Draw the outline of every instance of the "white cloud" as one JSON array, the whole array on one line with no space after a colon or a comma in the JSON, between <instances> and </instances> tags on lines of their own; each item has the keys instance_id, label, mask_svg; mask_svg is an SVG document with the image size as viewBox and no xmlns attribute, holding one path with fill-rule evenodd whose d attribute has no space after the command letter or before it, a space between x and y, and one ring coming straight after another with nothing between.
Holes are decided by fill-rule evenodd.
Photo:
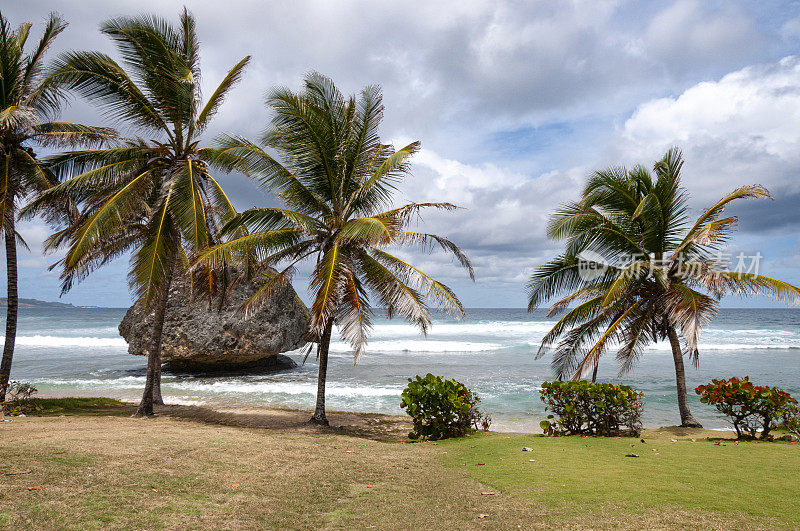
<instances>
[{"instance_id":1,"label":"white cloud","mask_svg":"<svg viewBox=\"0 0 800 531\"><path fill-rule=\"evenodd\" d=\"M531 266L548 259L560 246L544 237L544 227L549 213L560 203L577 198L588 171L611 165L651 164L672 146L678 145L685 153L684 183L690 194L695 211L713 202L737 186L756 183L765 184L779 200L772 202L753 202L735 210L742 214L743 232L735 241L772 254L766 258L772 260L778 251L764 240L764 234L775 234L783 224L800 223L797 201L800 190L800 81L800 56L790 56L773 63L750 66L726 75L716 81L698 83L674 97L654 99L640 104L615 133L607 136L604 160L595 160L584 165L535 176L527 175L494 164L468 165L425 149L416 160L415 177L405 190L408 198L422 200L448 198L465 206L468 210L432 216L425 226L447 235L471 250L481 281L521 285ZM785 269L797 262L796 247L770 266L777 273L794 278L797 272ZM441 267L441 274L448 275L447 267Z\"/></svg>"},{"instance_id":2,"label":"white cloud","mask_svg":"<svg viewBox=\"0 0 800 531\"><path fill-rule=\"evenodd\" d=\"M702 3L697 0L679 0L647 6L621 0L509 1L371 2L366 0L273 2L250 0L230 2L221 10L217 1L197 1L188 4L196 15L202 44L204 90L209 93L230 66L249 53L254 58L242 81L220 112L211 134L225 130L254 137L265 127L269 116L263 105L264 91L278 83L297 88L304 73L314 69L331 76L346 93L373 82L383 85L386 108L385 138L421 139L425 148L414 160L414 176L402 190L406 199L418 201L452 201L466 208L453 213L431 213L423 228L449 236L471 252L482 284L504 283L518 292L529 268L547 259L559 247L543 235L547 215L561 202L576 198L588 170L618 163L650 163L675 143L685 149L687 185L702 202L739 183L763 182L776 192L797 193L800 150L797 131L800 86L797 58L741 69L748 64L770 61L799 34L796 13L773 14L771 24L763 25L739 2ZM58 5L71 24L53 49L113 49L96 28L100 21L121 14L155 12L174 21L184 3L147 0L120 2L89 0ZM581 134L565 139L554 133L534 151L520 145L497 146L494 134L555 123L574 124ZM53 2L33 0L2 7L13 22L43 19ZM253 189L234 176L224 181L240 206L253 205ZM437 255L422 262L435 273L451 278L464 278L444 259ZM97 121L96 113L80 102L65 113L65 119ZM124 287L124 264L119 264L113 281ZM84 286L99 286L101 277L93 276ZM566 151L566 163L552 161ZM616 130L612 121L623 120Z\"/></svg>"},{"instance_id":3,"label":"white cloud","mask_svg":"<svg viewBox=\"0 0 800 531\"><path fill-rule=\"evenodd\" d=\"M722 77L719 81L699 83L676 97L657 99L641 104L623 126L614 152L628 160L647 162L655 160L670 146L677 145L683 149L687 162L685 168L687 183L694 193L707 200L715 198L725 190L738 185L761 183L777 192L790 195L800 192L800 136L797 125L800 121L800 56L789 56L776 63L750 66Z\"/></svg>"},{"instance_id":4,"label":"white cloud","mask_svg":"<svg viewBox=\"0 0 800 531\"><path fill-rule=\"evenodd\" d=\"M598 114L608 116L631 109L631 98L653 95L653 90L680 89L699 72L757 57L762 47L753 44L765 40L746 13L727 4L715 9L696 1L676 0L658 13L640 15L631 4L617 0L505 1L370 2L366 0L270 2L247 0L230 3L221 11L217 1L192 1L202 44L204 85L208 93L229 67L245 55L252 54L254 59L235 94L221 111L215 128L253 135L263 128L267 115L263 108L263 94L273 84L297 85L303 74L314 68L330 76L348 92L377 81L384 87L387 103L387 132L422 138L428 146L455 158L470 153L490 131ZM158 0L115 2L89 0L59 5L71 25L55 44L54 51L66 48L113 50L110 42L95 29L101 20L124 14L155 12L174 21L183 3ZM13 20L40 19L53 7L43 0L34 0L3 8Z\"/></svg>"},{"instance_id":5,"label":"white cloud","mask_svg":"<svg viewBox=\"0 0 800 531\"><path fill-rule=\"evenodd\" d=\"M577 194L585 172L585 168L574 168L564 172L554 171L539 175L526 175L489 164L481 165L470 165L446 158L429 150L423 150L413 165L413 176L403 186L403 197L410 201L450 201L464 208L453 212L431 212L425 215L421 229L448 237L468 251L474 263L479 282L519 285L524 279L528 269L548 258L555 250L556 246L545 238L544 226L551 210L558 204L573 198ZM448 255L437 254L429 258L415 254L415 260L427 263L432 271L449 280L456 280L464 276L451 265Z\"/></svg>"},{"instance_id":6,"label":"white cloud","mask_svg":"<svg viewBox=\"0 0 800 531\"><path fill-rule=\"evenodd\" d=\"M795 17L783 23L781 27L781 35L784 39L789 40L796 40L800 39L800 17Z\"/></svg>"},{"instance_id":7,"label":"white cloud","mask_svg":"<svg viewBox=\"0 0 800 531\"><path fill-rule=\"evenodd\" d=\"M723 3L719 9L714 10L709 3L696 0L678 0L663 9L650 20L645 33L645 40L649 45L650 56L660 61L672 63L674 68L692 67L698 64L717 64L751 56L753 49L765 44L755 28L754 21L733 2Z\"/></svg>"}]
</instances>

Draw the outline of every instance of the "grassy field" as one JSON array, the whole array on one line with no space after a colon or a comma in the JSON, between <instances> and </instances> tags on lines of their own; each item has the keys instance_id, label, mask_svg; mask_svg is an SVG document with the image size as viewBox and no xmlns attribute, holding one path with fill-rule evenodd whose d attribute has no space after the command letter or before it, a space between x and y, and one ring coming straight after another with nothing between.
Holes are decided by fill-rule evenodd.
<instances>
[{"instance_id":1,"label":"grassy field","mask_svg":"<svg viewBox=\"0 0 800 531\"><path fill-rule=\"evenodd\" d=\"M779 527L800 528L800 445L776 442L737 442L732 440L678 439L668 435L643 439L566 437L552 439L539 436L494 434L474 436L467 446L461 441L441 443L449 452L445 462L451 467L463 466L472 479L492 485L504 493L539 502L562 514L576 516L591 511L636 519L636 515L650 511L663 511L716 513L720 517L731 515Z\"/></svg>"},{"instance_id":2,"label":"grassy field","mask_svg":"<svg viewBox=\"0 0 800 531\"><path fill-rule=\"evenodd\" d=\"M636 439L548 438L526 435L488 434L437 443L408 444L398 439L408 426L396 418L373 415L331 414L332 423L346 425L341 430L321 430L304 424L307 413L273 411L240 415L204 411L198 408L165 407L158 418L146 420L130 419L131 406L92 399L48 402L43 415L0 424L0 527L96 529L115 527L156 528L373 528L394 529L448 527L525 528L565 526L591 528L726 527L790 528L800 526L796 501L799 497L800 445L783 443L740 443L683 439L672 443L670 434L649 434L645 444Z\"/></svg>"}]
</instances>

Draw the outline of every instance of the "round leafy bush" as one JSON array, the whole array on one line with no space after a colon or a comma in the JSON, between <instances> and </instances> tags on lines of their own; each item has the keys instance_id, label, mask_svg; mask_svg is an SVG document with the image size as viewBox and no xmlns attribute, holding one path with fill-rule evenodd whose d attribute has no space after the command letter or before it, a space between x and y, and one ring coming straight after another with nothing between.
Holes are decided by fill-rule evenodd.
<instances>
[{"instance_id":1,"label":"round leafy bush","mask_svg":"<svg viewBox=\"0 0 800 531\"><path fill-rule=\"evenodd\" d=\"M642 428L641 417L643 409L641 401L643 393L629 386L609 383L595 383L587 381L555 381L542 383L540 394L541 399L546 405L546 410L551 412L547 419L539 424L547 435L579 434L607 436L624 435L638 436Z\"/></svg>"},{"instance_id":2,"label":"round leafy bush","mask_svg":"<svg viewBox=\"0 0 800 531\"><path fill-rule=\"evenodd\" d=\"M728 417L734 428L739 438L746 437L755 438L760 430L762 439L767 438L770 432L779 423L787 419L791 421L793 407L798 403L790 394L780 389L767 386L756 386L746 376L742 379L735 377L725 380L714 380L707 384L698 386L695 390L700 397L701 402L713 405L719 411Z\"/></svg>"},{"instance_id":3,"label":"round leafy bush","mask_svg":"<svg viewBox=\"0 0 800 531\"><path fill-rule=\"evenodd\" d=\"M11 381L7 383L6 401L0 404L0 406L7 415L13 416L34 411L38 409L35 396L39 391L30 384L16 381Z\"/></svg>"},{"instance_id":4,"label":"round leafy bush","mask_svg":"<svg viewBox=\"0 0 800 531\"><path fill-rule=\"evenodd\" d=\"M477 409L480 399L463 384L455 380L447 380L429 373L424 377L417 376L413 379L409 379L407 388L401 393L401 407L412 417L413 431L409 434L409 438L435 440L464 435L474 429L488 429L491 420Z\"/></svg>"}]
</instances>

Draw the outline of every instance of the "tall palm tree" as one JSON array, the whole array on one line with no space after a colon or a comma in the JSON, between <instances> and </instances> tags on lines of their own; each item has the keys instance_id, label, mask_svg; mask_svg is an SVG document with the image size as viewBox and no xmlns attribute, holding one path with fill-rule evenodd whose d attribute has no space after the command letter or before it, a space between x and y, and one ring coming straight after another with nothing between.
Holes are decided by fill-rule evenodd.
<instances>
[{"instance_id":1,"label":"tall palm tree","mask_svg":"<svg viewBox=\"0 0 800 531\"><path fill-rule=\"evenodd\" d=\"M690 226L686 209L687 194L679 181L683 160L678 149L671 149L654 167L654 175L641 165L631 170L616 168L595 172L583 190L581 201L566 204L554 213L548 226L548 237L567 242L563 253L535 270L528 283L529 311L559 295L568 294L550 307L550 314L564 314L542 341L537 357L541 357L555 343L552 366L556 378L578 378L597 368L600 357L611 344L616 344L621 376L632 368L649 343L669 339L674 360L679 410L683 426L700 427L688 407L683 356L688 356L696 365L699 360L698 339L702 328L717 313L719 299L726 294L750 295L771 294L782 299L800 299L800 288L751 271L731 270L722 249L737 221L735 216L722 217L726 206L737 199L771 197L766 189L758 185L737 188L704 212Z\"/></svg>"},{"instance_id":2,"label":"tall palm tree","mask_svg":"<svg viewBox=\"0 0 800 531\"><path fill-rule=\"evenodd\" d=\"M7 264L7 307L5 341L0 369L0 402L4 401L9 379L15 344L18 308L18 280L16 246L18 242L25 246L16 229L18 206L33 194L46 189L55 183L54 178L39 162L34 147L57 148L79 144L96 145L114 135L113 131L74 123L49 121L57 114L62 101L57 87L47 82L43 75L45 53L55 39L66 27L66 23L55 14L51 14L46 22L43 35L35 46L26 53L25 48L33 23L24 23L14 30L7 19L0 13L0 218L2 224L0 239L4 238Z\"/></svg>"},{"instance_id":3,"label":"tall palm tree","mask_svg":"<svg viewBox=\"0 0 800 531\"><path fill-rule=\"evenodd\" d=\"M381 142L377 132L384 113L380 88L370 85L357 96L344 97L328 78L315 73L306 77L304 91L297 93L282 88L273 90L266 101L274 113L271 126L259 145L239 137L223 137L209 160L228 170L237 169L257 178L266 190L277 195L287 208L254 208L240 214L224 230L228 232L246 227L249 232L202 253L199 263L217 267L229 262L250 262L254 257L263 265L281 265L280 270L263 270L263 285L242 307L250 312L277 289L289 283L296 266L308 258L315 265L309 281L313 300L311 309L309 339L318 344L319 372L316 406L311 422L328 425L325 410L325 388L329 346L335 323L342 337L351 344L356 363L366 347L373 314L372 303L384 306L390 316L399 315L427 332L431 323L427 302L453 312L463 313L463 306L452 290L404 260L388 252L387 248L411 245L429 251L436 245L448 252L474 276L469 259L454 243L437 235L408 230L424 208L451 210L457 207L448 203L412 203L392 209L393 191L408 173L408 159L420 148L417 141L398 150ZM282 155L283 165L265 152L268 147Z\"/></svg>"},{"instance_id":4,"label":"tall palm tree","mask_svg":"<svg viewBox=\"0 0 800 531\"><path fill-rule=\"evenodd\" d=\"M184 9L177 28L161 18L150 16L116 18L101 25L101 31L113 40L124 62L120 64L107 55L97 52L72 52L62 55L52 73L53 82L75 91L102 108L112 119L149 137L129 140L113 148L70 152L50 158L50 166L59 179L69 178L40 196L28 211L47 210L67 197L83 208L77 220L51 237L49 247L68 246L68 251L61 261L64 291L98 267L127 252L132 252L129 281L136 298L154 312L152 340L148 353L147 380L137 416L152 416L154 402L161 402L160 384L161 364L161 337L169 289L175 274L182 274L191 257L214 242L219 227L236 213L234 208L204 162L200 136L249 61L248 55L231 69L203 106L200 90L199 47L193 15Z\"/></svg>"}]
</instances>

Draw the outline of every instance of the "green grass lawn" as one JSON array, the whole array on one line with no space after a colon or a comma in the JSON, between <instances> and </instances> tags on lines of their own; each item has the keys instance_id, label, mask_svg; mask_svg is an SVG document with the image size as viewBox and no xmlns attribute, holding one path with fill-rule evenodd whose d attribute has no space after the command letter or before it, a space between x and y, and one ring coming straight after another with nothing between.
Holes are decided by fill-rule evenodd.
<instances>
[{"instance_id":1,"label":"green grass lawn","mask_svg":"<svg viewBox=\"0 0 800 531\"><path fill-rule=\"evenodd\" d=\"M561 509L565 515L577 514L593 507L603 507L624 513L634 514L650 509L674 508L718 512L722 515L736 514L775 519L777 524L792 527L800 526L800 445L781 442L735 442L731 440L683 439L674 442L669 438L648 440L643 444L639 439L574 437L549 438L533 435L488 434L439 443L448 451L444 459L449 467L466 469L471 477L502 492L542 502L551 507ZM639 457L625 457L634 453ZM526 446L533 451L522 451Z\"/></svg>"},{"instance_id":2,"label":"green grass lawn","mask_svg":"<svg viewBox=\"0 0 800 531\"><path fill-rule=\"evenodd\" d=\"M66 415L79 414L85 416L112 415L116 414L119 415L129 414L130 406L118 400L104 397L68 397L64 398L38 398L34 401L35 407L35 411L29 411L29 413L37 416Z\"/></svg>"},{"instance_id":3,"label":"green grass lawn","mask_svg":"<svg viewBox=\"0 0 800 531\"><path fill-rule=\"evenodd\" d=\"M661 529L667 527L716 529L799 528L798 500L800 496L800 444L710 441L704 439L671 441L669 433L647 433L647 439L549 438L531 435L489 433L434 443L410 443L396 438L409 430L404 419L331 412L331 420L348 428L325 430L307 424L308 412L272 411L227 416L197 408L162 407L158 417L146 420L129 418L136 406L100 399L41 400L39 413L0 424L0 527L67 529L145 528L150 529L252 528L405 529L436 528L590 528Z\"/></svg>"}]
</instances>

